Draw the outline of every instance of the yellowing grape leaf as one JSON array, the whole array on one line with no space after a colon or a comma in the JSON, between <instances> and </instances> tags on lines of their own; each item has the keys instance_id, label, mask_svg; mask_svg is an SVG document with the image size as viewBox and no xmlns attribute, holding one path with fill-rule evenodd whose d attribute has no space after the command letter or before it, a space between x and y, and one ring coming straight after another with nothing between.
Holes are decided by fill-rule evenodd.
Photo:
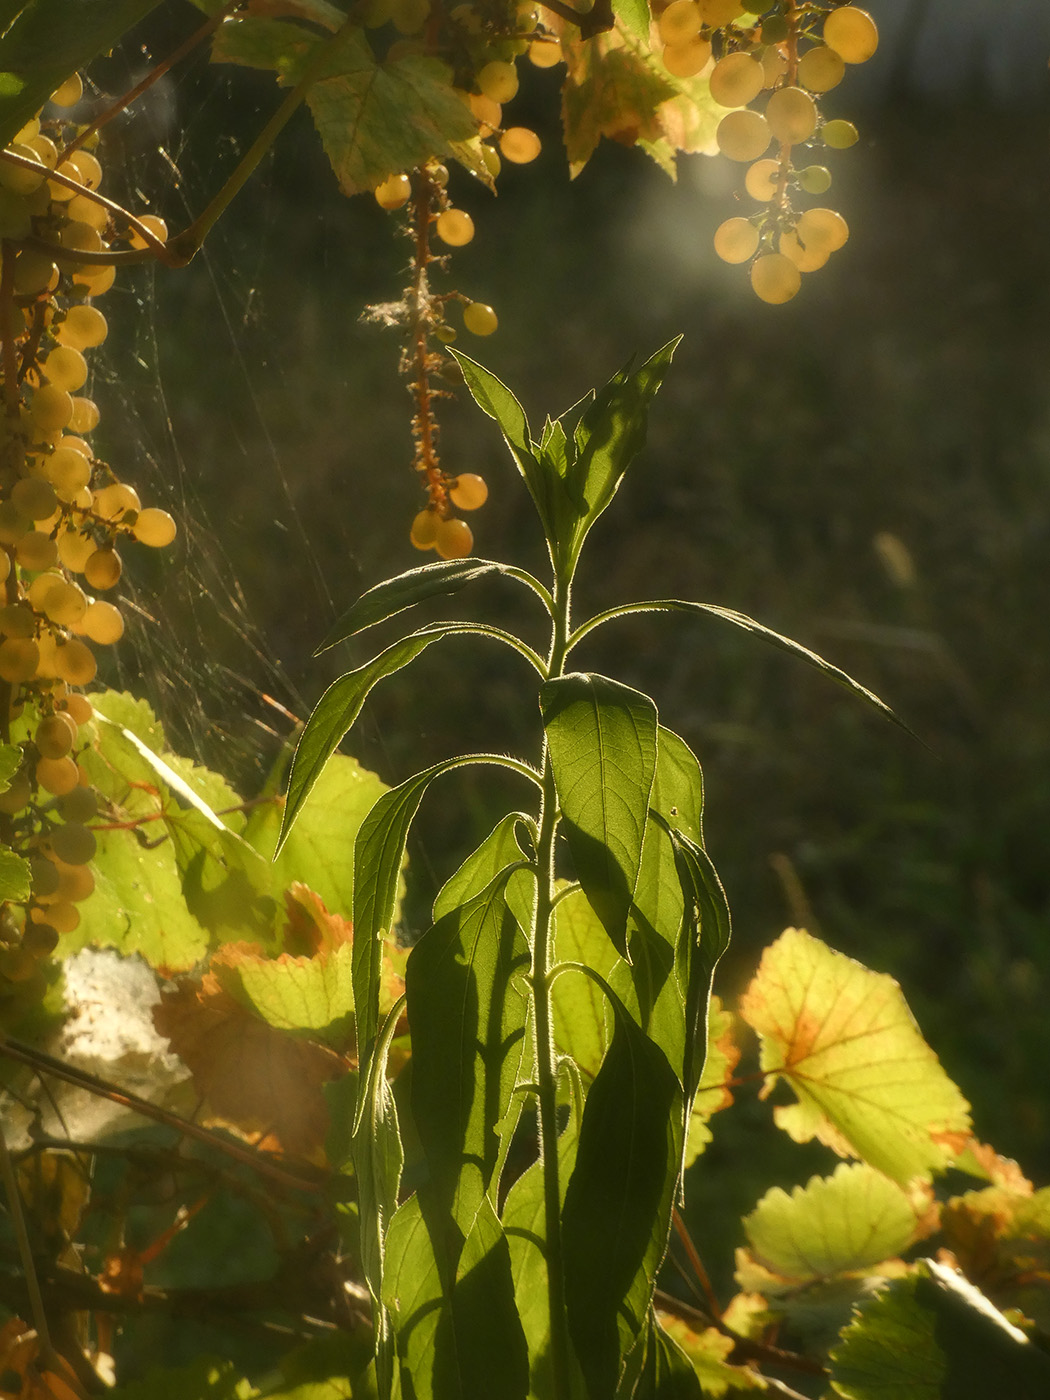
<instances>
[{"instance_id":1,"label":"yellowing grape leaf","mask_svg":"<svg viewBox=\"0 0 1050 1400\"><path fill-rule=\"evenodd\" d=\"M805 1187L797 1186L789 1194L777 1186L766 1193L743 1222L753 1259L786 1281L799 1284L847 1273L863 1273L905 1250L914 1240L924 1210L900 1186L866 1164L840 1164L830 1178L812 1177Z\"/></svg>"},{"instance_id":2,"label":"yellowing grape leaf","mask_svg":"<svg viewBox=\"0 0 1050 1400\"><path fill-rule=\"evenodd\" d=\"M733 1103L733 1096L728 1084L740 1057L740 1051L734 1040L732 1014L725 1009L717 995L712 995L709 1006L708 1023L708 1045L704 1068L687 1127L684 1166L689 1167L703 1151L712 1136L708 1123L713 1114Z\"/></svg>"},{"instance_id":3,"label":"yellowing grape leaf","mask_svg":"<svg viewBox=\"0 0 1050 1400\"><path fill-rule=\"evenodd\" d=\"M1050 1189L1014 1191L997 1185L951 1199L942 1207L941 1220L944 1243L950 1259L1001 1308L1017 1308L1044 1330L1050 1325L1050 1297L1045 1284L1050 1275Z\"/></svg>"},{"instance_id":4,"label":"yellowing grape leaf","mask_svg":"<svg viewBox=\"0 0 1050 1400\"><path fill-rule=\"evenodd\" d=\"M372 189L390 174L412 169L431 159L456 155L456 145L477 134L477 121L453 90L451 69L437 59L412 54L378 63L363 30L349 26L327 39L292 22L251 16L224 24L213 43L213 60L273 69L282 85L298 84L324 43L329 51L305 97L342 192L348 195Z\"/></svg>"},{"instance_id":5,"label":"yellowing grape leaf","mask_svg":"<svg viewBox=\"0 0 1050 1400\"><path fill-rule=\"evenodd\" d=\"M351 945L346 943L328 953L313 957L299 957L283 954L273 959L260 955L259 949L248 944L225 944L211 959L210 970L222 988L276 1029L310 1033L342 1052L353 1045L353 1001L351 975Z\"/></svg>"},{"instance_id":6,"label":"yellowing grape leaf","mask_svg":"<svg viewBox=\"0 0 1050 1400\"><path fill-rule=\"evenodd\" d=\"M797 1095L799 1103L775 1109L777 1124L799 1142L817 1138L842 1155L858 1156L901 1183L947 1166L969 1138L969 1106L921 1036L896 982L885 974L876 974L800 929L788 929L764 954L758 971L740 1003L740 1015L759 1035L761 1068L772 1076L766 1092L782 1077Z\"/></svg>"},{"instance_id":7,"label":"yellowing grape leaf","mask_svg":"<svg viewBox=\"0 0 1050 1400\"><path fill-rule=\"evenodd\" d=\"M157 1028L188 1067L205 1107L204 1121L234 1128L265 1150L319 1161L330 1121L321 1085L345 1072L346 1064L333 1050L278 1030L236 1000L210 971L198 983L187 980L165 990L153 1016Z\"/></svg>"},{"instance_id":8,"label":"yellowing grape leaf","mask_svg":"<svg viewBox=\"0 0 1050 1400\"><path fill-rule=\"evenodd\" d=\"M727 1360L734 1348L734 1340L711 1326L697 1333L686 1322L674 1315L657 1309L656 1314L659 1323L687 1355L700 1379L704 1396L719 1397L730 1391L764 1391L768 1388L764 1378L746 1366L733 1364Z\"/></svg>"},{"instance_id":9,"label":"yellowing grape leaf","mask_svg":"<svg viewBox=\"0 0 1050 1400\"><path fill-rule=\"evenodd\" d=\"M581 172L603 136L630 146L640 139L651 142L665 136L660 114L660 105L677 95L669 77L656 67L657 59L626 41L621 30L615 29L585 41L571 37L571 30L563 34L562 45L567 67L562 100L562 114L570 174L573 178Z\"/></svg>"}]
</instances>

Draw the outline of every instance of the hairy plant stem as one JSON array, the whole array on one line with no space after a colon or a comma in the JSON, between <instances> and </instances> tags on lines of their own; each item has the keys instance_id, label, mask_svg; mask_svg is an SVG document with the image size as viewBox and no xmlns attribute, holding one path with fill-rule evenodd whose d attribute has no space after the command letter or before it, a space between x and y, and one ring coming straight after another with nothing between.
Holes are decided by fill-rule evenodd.
<instances>
[{"instance_id":1,"label":"hairy plant stem","mask_svg":"<svg viewBox=\"0 0 1050 1400\"><path fill-rule=\"evenodd\" d=\"M555 848L558 818L557 794L549 749L545 742L543 761L543 788L538 841L538 885L531 979L534 1012L540 1149L543 1166L545 1237L550 1328L550 1357L553 1400L569 1400L570 1354L565 1308L564 1275L561 1235L561 1194L558 1151L557 1108L557 1060L552 1027L550 971L553 959L553 931ZM570 624L570 582L555 576L552 634L547 671L552 680L563 674Z\"/></svg>"}]
</instances>

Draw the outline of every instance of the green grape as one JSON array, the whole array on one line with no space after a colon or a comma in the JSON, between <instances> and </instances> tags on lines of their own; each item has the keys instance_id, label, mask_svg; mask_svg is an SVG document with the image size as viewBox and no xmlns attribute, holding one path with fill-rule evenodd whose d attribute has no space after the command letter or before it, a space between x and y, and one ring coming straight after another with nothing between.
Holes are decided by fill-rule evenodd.
<instances>
[{"instance_id":1,"label":"green grape","mask_svg":"<svg viewBox=\"0 0 1050 1400\"><path fill-rule=\"evenodd\" d=\"M75 433L91 432L97 427L100 420L100 414L97 406L90 398L72 396L72 413L68 425Z\"/></svg>"},{"instance_id":2,"label":"green grape","mask_svg":"<svg viewBox=\"0 0 1050 1400\"><path fill-rule=\"evenodd\" d=\"M818 270L827 263L830 253L827 249L820 249L815 246L801 242L795 230L787 230L780 235L779 244L779 251L791 260L801 272L810 272Z\"/></svg>"},{"instance_id":3,"label":"green grape","mask_svg":"<svg viewBox=\"0 0 1050 1400\"><path fill-rule=\"evenodd\" d=\"M166 242L168 237L168 229L165 220L159 216L148 214L138 215L138 223L144 227L156 239L162 242ZM138 229L132 228L130 232L130 243L133 248L143 250L150 246L149 240L140 233Z\"/></svg>"},{"instance_id":4,"label":"green grape","mask_svg":"<svg viewBox=\"0 0 1050 1400\"><path fill-rule=\"evenodd\" d=\"M30 522L16 508L9 499L0 503L0 544L14 546L30 528Z\"/></svg>"},{"instance_id":5,"label":"green grape","mask_svg":"<svg viewBox=\"0 0 1050 1400\"><path fill-rule=\"evenodd\" d=\"M661 56L664 68L674 76L681 78L689 78L701 73L711 58L711 44L709 40L698 37L679 45L665 45Z\"/></svg>"},{"instance_id":6,"label":"green grape","mask_svg":"<svg viewBox=\"0 0 1050 1400\"><path fill-rule=\"evenodd\" d=\"M76 694L69 694L58 702L57 708L70 716L79 727L91 722L94 717L94 710L89 700L84 696Z\"/></svg>"},{"instance_id":7,"label":"green grape","mask_svg":"<svg viewBox=\"0 0 1050 1400\"><path fill-rule=\"evenodd\" d=\"M37 899L45 899L57 893L59 885L59 873L53 862L44 855L35 855L30 857L30 872L33 895Z\"/></svg>"},{"instance_id":8,"label":"green grape","mask_svg":"<svg viewBox=\"0 0 1050 1400\"><path fill-rule=\"evenodd\" d=\"M70 155L69 162L75 167L79 181L86 189L93 190L97 189L101 183L102 175L102 166L96 157L88 151L83 149L79 149Z\"/></svg>"},{"instance_id":9,"label":"green grape","mask_svg":"<svg viewBox=\"0 0 1050 1400\"><path fill-rule=\"evenodd\" d=\"M42 371L49 383L71 393L81 388L87 380L88 374L87 363L80 351L68 345L60 345L49 353L42 366Z\"/></svg>"},{"instance_id":10,"label":"green grape","mask_svg":"<svg viewBox=\"0 0 1050 1400\"><path fill-rule=\"evenodd\" d=\"M801 285L801 273L792 261L781 253L768 253L757 258L752 265L750 273L752 287L761 300L771 304L782 304L792 299L797 293Z\"/></svg>"},{"instance_id":11,"label":"green grape","mask_svg":"<svg viewBox=\"0 0 1050 1400\"><path fill-rule=\"evenodd\" d=\"M0 793L0 812L9 815L14 815L23 810L31 800L32 790L28 775L24 771L17 774L6 789Z\"/></svg>"},{"instance_id":12,"label":"green grape","mask_svg":"<svg viewBox=\"0 0 1050 1400\"><path fill-rule=\"evenodd\" d=\"M464 211L452 207L439 214L435 222L436 231L440 239L448 245L454 247L466 246L474 237L474 225L471 216Z\"/></svg>"},{"instance_id":13,"label":"green grape","mask_svg":"<svg viewBox=\"0 0 1050 1400\"><path fill-rule=\"evenodd\" d=\"M35 959L41 959L53 953L59 942L60 934L53 924L31 920L27 925L23 936L21 950Z\"/></svg>"},{"instance_id":14,"label":"green grape","mask_svg":"<svg viewBox=\"0 0 1050 1400\"><path fill-rule=\"evenodd\" d=\"M97 672L97 665L94 655L88 646L75 638L57 647L55 664L58 677L71 685L82 686L89 684L94 679Z\"/></svg>"},{"instance_id":15,"label":"green grape","mask_svg":"<svg viewBox=\"0 0 1050 1400\"><path fill-rule=\"evenodd\" d=\"M116 482L102 488L93 494L93 511L103 519L110 521L118 521L128 512L140 513L142 509L138 493L131 487L123 483Z\"/></svg>"},{"instance_id":16,"label":"green grape","mask_svg":"<svg viewBox=\"0 0 1050 1400\"><path fill-rule=\"evenodd\" d=\"M114 265L83 264L74 269L73 274L74 287L83 290L84 294L94 297L103 294L111 288L115 280L116 270Z\"/></svg>"},{"instance_id":17,"label":"green grape","mask_svg":"<svg viewBox=\"0 0 1050 1400\"><path fill-rule=\"evenodd\" d=\"M659 35L665 44L675 46L685 44L698 36L702 25L703 19L699 5L693 0L673 0L660 15L657 24Z\"/></svg>"},{"instance_id":18,"label":"green grape","mask_svg":"<svg viewBox=\"0 0 1050 1400\"><path fill-rule=\"evenodd\" d=\"M34 734L34 742L41 756L45 758L56 759L63 757L71 752L77 736L76 726L69 717L63 714L51 714L41 719Z\"/></svg>"},{"instance_id":19,"label":"green grape","mask_svg":"<svg viewBox=\"0 0 1050 1400\"><path fill-rule=\"evenodd\" d=\"M831 90L841 82L845 72L845 63L841 55L826 45L817 45L802 55L798 65L798 80L801 85L813 92L823 93Z\"/></svg>"},{"instance_id":20,"label":"green grape","mask_svg":"<svg viewBox=\"0 0 1050 1400\"><path fill-rule=\"evenodd\" d=\"M846 6L830 12L824 21L823 34L825 43L839 54L847 64L860 64L871 58L878 46L878 29L870 14L856 6Z\"/></svg>"},{"instance_id":21,"label":"green grape","mask_svg":"<svg viewBox=\"0 0 1050 1400\"><path fill-rule=\"evenodd\" d=\"M36 630L36 620L31 609L23 603L6 605L0 609L0 630L6 637L21 638L32 638Z\"/></svg>"},{"instance_id":22,"label":"green grape","mask_svg":"<svg viewBox=\"0 0 1050 1400\"><path fill-rule=\"evenodd\" d=\"M533 65L541 69L550 68L563 61L562 51L560 42L553 38L537 38L530 43L528 52L530 61ZM693 0L687 0L688 4Z\"/></svg>"},{"instance_id":23,"label":"green grape","mask_svg":"<svg viewBox=\"0 0 1050 1400\"><path fill-rule=\"evenodd\" d=\"M420 512L414 517L410 532L410 541L417 549L428 550L435 547L440 518L435 510L428 507Z\"/></svg>"},{"instance_id":24,"label":"green grape","mask_svg":"<svg viewBox=\"0 0 1050 1400\"><path fill-rule=\"evenodd\" d=\"M96 229L100 234L109 222L109 211L97 201L86 195L76 195L69 202L67 206L68 218Z\"/></svg>"},{"instance_id":25,"label":"green grape","mask_svg":"<svg viewBox=\"0 0 1050 1400\"><path fill-rule=\"evenodd\" d=\"M73 107L79 102L83 94L83 85L78 73L73 73L51 94L50 101L53 105L63 108Z\"/></svg>"},{"instance_id":26,"label":"green grape","mask_svg":"<svg viewBox=\"0 0 1050 1400\"><path fill-rule=\"evenodd\" d=\"M515 64L499 60L493 60L483 66L477 75L477 84L481 93L492 101L501 105L511 101L517 93L519 82Z\"/></svg>"},{"instance_id":27,"label":"green grape","mask_svg":"<svg viewBox=\"0 0 1050 1400\"><path fill-rule=\"evenodd\" d=\"M536 159L541 149L540 139L536 133L527 127L516 126L505 129L499 139L499 146L503 157L515 164L526 164Z\"/></svg>"},{"instance_id":28,"label":"green grape","mask_svg":"<svg viewBox=\"0 0 1050 1400\"><path fill-rule=\"evenodd\" d=\"M5 161L0 161L0 186L17 195L26 195L32 193L43 185L47 172L34 148L24 144L16 143L6 148L12 154L36 162L39 170L31 170L26 167Z\"/></svg>"},{"instance_id":29,"label":"green grape","mask_svg":"<svg viewBox=\"0 0 1050 1400\"><path fill-rule=\"evenodd\" d=\"M735 264L746 262L754 255L758 248L760 239L759 231L750 220L737 216L723 222L715 232L714 243L716 254L725 262Z\"/></svg>"},{"instance_id":30,"label":"green grape","mask_svg":"<svg viewBox=\"0 0 1050 1400\"><path fill-rule=\"evenodd\" d=\"M76 903L85 900L93 893L95 886L94 875L88 865L69 865L62 862L56 862L59 873L59 885L57 893L60 899L69 903ZM86 790L79 786L71 790L67 797L73 797L77 792Z\"/></svg>"},{"instance_id":31,"label":"green grape","mask_svg":"<svg viewBox=\"0 0 1050 1400\"><path fill-rule=\"evenodd\" d=\"M835 119L825 123L821 129L821 136L825 145L834 149L846 149L856 144L859 138L859 134L855 125L845 119Z\"/></svg>"},{"instance_id":32,"label":"green grape","mask_svg":"<svg viewBox=\"0 0 1050 1400\"><path fill-rule=\"evenodd\" d=\"M469 556L473 548L473 534L466 522L454 517L440 522L436 531L435 550L442 559L462 558Z\"/></svg>"},{"instance_id":33,"label":"green grape","mask_svg":"<svg viewBox=\"0 0 1050 1400\"><path fill-rule=\"evenodd\" d=\"M737 52L726 56L719 60L710 74L710 90L712 98L723 107L744 107L758 96L764 85L764 72L761 62L746 53Z\"/></svg>"},{"instance_id":34,"label":"green grape","mask_svg":"<svg viewBox=\"0 0 1050 1400\"><path fill-rule=\"evenodd\" d=\"M132 530L135 539L148 547L161 548L171 544L177 533L177 527L174 518L167 512L157 507L150 507L139 512Z\"/></svg>"},{"instance_id":35,"label":"green grape","mask_svg":"<svg viewBox=\"0 0 1050 1400\"><path fill-rule=\"evenodd\" d=\"M56 542L48 535L39 531L28 531L19 541L16 547L16 559L20 567L31 572L39 572L49 569L58 562L58 552Z\"/></svg>"},{"instance_id":36,"label":"green grape","mask_svg":"<svg viewBox=\"0 0 1050 1400\"><path fill-rule=\"evenodd\" d=\"M61 246L72 251L97 252L103 251L104 245L98 230L83 221L71 221L63 226L59 239Z\"/></svg>"},{"instance_id":37,"label":"green grape","mask_svg":"<svg viewBox=\"0 0 1050 1400\"><path fill-rule=\"evenodd\" d=\"M30 520L35 521L43 520L52 515L58 506L58 499L54 488L47 480L37 477L30 477L18 480L11 489L10 500L19 512Z\"/></svg>"},{"instance_id":38,"label":"green grape","mask_svg":"<svg viewBox=\"0 0 1050 1400\"><path fill-rule=\"evenodd\" d=\"M78 786L58 801L58 809L63 821L85 823L92 820L98 814L98 800L96 791L92 787Z\"/></svg>"},{"instance_id":39,"label":"green grape","mask_svg":"<svg viewBox=\"0 0 1050 1400\"><path fill-rule=\"evenodd\" d=\"M97 551L97 543L90 534L84 534L75 529L61 531L56 540L59 559L64 567L75 573L82 573L87 562Z\"/></svg>"},{"instance_id":40,"label":"green grape","mask_svg":"<svg viewBox=\"0 0 1050 1400\"><path fill-rule=\"evenodd\" d=\"M760 33L761 42L766 45L777 45L787 39L790 32L790 27L785 16L779 13L775 13L766 17L763 22Z\"/></svg>"},{"instance_id":41,"label":"green grape","mask_svg":"<svg viewBox=\"0 0 1050 1400\"><path fill-rule=\"evenodd\" d=\"M781 171L780 161L772 158L763 158L753 163L749 168L745 177L745 188L751 197L762 202L767 202L773 199L776 193Z\"/></svg>"},{"instance_id":42,"label":"green grape","mask_svg":"<svg viewBox=\"0 0 1050 1400\"><path fill-rule=\"evenodd\" d=\"M811 165L799 171L797 176L799 185L806 193L815 195L824 193L829 189L832 182L831 172L826 167L819 165Z\"/></svg>"},{"instance_id":43,"label":"green grape","mask_svg":"<svg viewBox=\"0 0 1050 1400\"><path fill-rule=\"evenodd\" d=\"M70 756L57 759L39 759L36 765L36 779L38 784L53 795L61 797L78 785L79 779L79 770L75 761Z\"/></svg>"},{"instance_id":44,"label":"green grape","mask_svg":"<svg viewBox=\"0 0 1050 1400\"><path fill-rule=\"evenodd\" d=\"M80 914L72 904L62 901L58 901L48 905L46 913L48 924L60 933L68 933L74 931L80 923Z\"/></svg>"},{"instance_id":45,"label":"green grape","mask_svg":"<svg viewBox=\"0 0 1050 1400\"><path fill-rule=\"evenodd\" d=\"M124 630L124 619L117 607L105 601L97 600L89 604L76 629L98 645L113 645L122 637Z\"/></svg>"},{"instance_id":46,"label":"green grape","mask_svg":"<svg viewBox=\"0 0 1050 1400\"><path fill-rule=\"evenodd\" d=\"M72 397L66 390L56 385L46 384L35 390L30 407L30 413L34 426L45 434L60 430L69 424L73 409Z\"/></svg>"},{"instance_id":47,"label":"green grape","mask_svg":"<svg viewBox=\"0 0 1050 1400\"><path fill-rule=\"evenodd\" d=\"M722 28L731 23L742 15L744 8L739 0L699 0L704 22L712 28Z\"/></svg>"},{"instance_id":48,"label":"green grape","mask_svg":"<svg viewBox=\"0 0 1050 1400\"><path fill-rule=\"evenodd\" d=\"M89 828L78 823L70 822L52 829L49 835L50 845L56 856L68 865L84 865L93 859L97 850L96 838Z\"/></svg>"},{"instance_id":49,"label":"green grape","mask_svg":"<svg viewBox=\"0 0 1050 1400\"><path fill-rule=\"evenodd\" d=\"M482 303L470 302L464 307L463 314L464 328L474 335L482 337L487 336L495 332L498 326L498 318L492 307Z\"/></svg>"},{"instance_id":50,"label":"green grape","mask_svg":"<svg viewBox=\"0 0 1050 1400\"><path fill-rule=\"evenodd\" d=\"M69 502L90 483L92 471L91 463L78 451L73 448L59 446L45 461L45 469L47 477L59 497L63 500Z\"/></svg>"},{"instance_id":51,"label":"green grape","mask_svg":"<svg viewBox=\"0 0 1050 1400\"><path fill-rule=\"evenodd\" d=\"M108 323L103 313L93 306L78 304L70 307L64 319L54 327L54 333L60 345L70 347L76 351L93 348L103 343L108 335Z\"/></svg>"},{"instance_id":52,"label":"green grape","mask_svg":"<svg viewBox=\"0 0 1050 1400\"><path fill-rule=\"evenodd\" d=\"M25 144L32 148L38 156L42 164L49 170L54 170L58 163L58 148L50 138L42 134L38 134L28 139Z\"/></svg>"},{"instance_id":53,"label":"green grape","mask_svg":"<svg viewBox=\"0 0 1050 1400\"><path fill-rule=\"evenodd\" d=\"M85 562L83 569L84 577L91 588L104 591L114 587L121 577L122 563L120 556L114 548L108 546L101 549L95 549Z\"/></svg>"},{"instance_id":54,"label":"green grape","mask_svg":"<svg viewBox=\"0 0 1050 1400\"><path fill-rule=\"evenodd\" d=\"M749 109L742 109L730 113L721 120L716 132L716 140L720 151L729 159L740 162L750 162L763 155L768 148L772 135L770 125L762 115Z\"/></svg>"},{"instance_id":55,"label":"green grape","mask_svg":"<svg viewBox=\"0 0 1050 1400\"><path fill-rule=\"evenodd\" d=\"M472 510L481 507L488 498L488 488L484 478L474 473L465 473L460 475L450 484L449 496L455 506L462 510Z\"/></svg>"},{"instance_id":56,"label":"green grape","mask_svg":"<svg viewBox=\"0 0 1050 1400\"><path fill-rule=\"evenodd\" d=\"M380 207L386 210L393 210L401 207L407 202L411 195L411 182L408 176L404 173L392 175L377 186L374 192L374 196Z\"/></svg>"},{"instance_id":57,"label":"green grape","mask_svg":"<svg viewBox=\"0 0 1050 1400\"><path fill-rule=\"evenodd\" d=\"M798 87L785 87L774 92L767 103L765 115L775 139L784 144L797 144L807 141L816 129L818 118L817 107L810 95Z\"/></svg>"},{"instance_id":58,"label":"green grape","mask_svg":"<svg viewBox=\"0 0 1050 1400\"><path fill-rule=\"evenodd\" d=\"M59 270L49 254L33 248L25 248L20 251L15 264L14 281L14 293L19 296L36 296L42 293L52 291L58 286Z\"/></svg>"},{"instance_id":59,"label":"green grape","mask_svg":"<svg viewBox=\"0 0 1050 1400\"><path fill-rule=\"evenodd\" d=\"M88 605L86 596L81 588L59 574L46 573L38 576L29 587L28 596L34 608L60 627L74 625L82 619Z\"/></svg>"},{"instance_id":60,"label":"green grape","mask_svg":"<svg viewBox=\"0 0 1050 1400\"><path fill-rule=\"evenodd\" d=\"M807 210L800 216L796 229L800 241L808 247L825 249L830 253L838 250L845 244L849 236L848 226L841 214L831 209L818 207Z\"/></svg>"}]
</instances>

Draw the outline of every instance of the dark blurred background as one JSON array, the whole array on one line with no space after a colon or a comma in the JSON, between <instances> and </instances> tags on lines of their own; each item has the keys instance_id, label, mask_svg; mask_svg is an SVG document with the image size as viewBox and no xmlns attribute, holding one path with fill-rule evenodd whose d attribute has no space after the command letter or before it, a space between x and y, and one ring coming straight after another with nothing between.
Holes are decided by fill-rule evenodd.
<instances>
[{"instance_id":1,"label":"dark blurred background","mask_svg":"<svg viewBox=\"0 0 1050 1400\"><path fill-rule=\"evenodd\" d=\"M653 692L665 722L695 746L708 778L707 839L735 911L735 943L719 978L728 997L751 975L760 951L787 923L804 923L837 948L897 977L925 1033L973 1103L978 1131L1044 1182L1050 1173L1048 974L1050 970L1050 628L1050 164L1050 8L1041 0L868 0L885 36L877 57L826 99L826 112L858 121L861 144L831 157L832 203L850 222L850 243L783 308L756 302L740 269L721 265L710 248L715 226L743 206L742 170L718 159L686 158L674 186L641 153L606 144L575 183L566 176L557 127L557 73L528 69L510 117L539 130L546 146L536 166L506 170L498 200L454 173L453 196L476 217L477 239L451 258L450 284L498 309L501 329L491 340L461 342L517 390L534 421L563 410L635 352L648 353L681 330L686 336L652 414L648 448L597 531L579 584L578 615L618 600L677 595L736 607L811 645L882 694L920 737L909 739L813 671L719 624L637 618L603 631L577 660ZM114 328L96 376L103 445L117 468L188 521L172 561L129 564L142 612L108 678L150 693L177 739L251 789L290 723L261 697L264 692L302 717L337 671L365 658L370 643L313 661L311 647L364 586L421 561L406 536L420 497L409 466L408 398L396 375L397 337L358 323L364 305L397 296L408 246L372 200L341 198L306 117L294 123L191 268L124 278L105 305ZM391 782L462 747L535 746L535 714L512 658L451 640L378 691L348 748ZM189 62L114 134L111 171L126 157L135 208L146 191L174 228L200 209L276 101L271 79ZM542 557L527 498L491 422L465 402L449 406L443 440L446 465L485 474L492 498L474 520L478 553L539 567ZM414 849L408 924L417 933L434 888L514 793L487 777L450 782L431 797ZM175 0L97 74L115 92L195 24L194 11ZM530 627L517 592L494 585L454 606ZM754 1129L744 1109L706 1157L713 1181ZM745 1210L758 1195L754 1173L737 1187Z\"/></svg>"}]
</instances>

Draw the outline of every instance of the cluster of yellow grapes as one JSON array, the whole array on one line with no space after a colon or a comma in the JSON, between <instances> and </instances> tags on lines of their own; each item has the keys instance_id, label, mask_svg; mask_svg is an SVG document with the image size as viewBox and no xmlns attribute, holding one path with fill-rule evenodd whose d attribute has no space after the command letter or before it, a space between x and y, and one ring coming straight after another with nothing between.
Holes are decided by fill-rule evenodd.
<instances>
[{"instance_id":1,"label":"cluster of yellow grapes","mask_svg":"<svg viewBox=\"0 0 1050 1400\"><path fill-rule=\"evenodd\" d=\"M81 727L93 717L90 702L76 690L94 680L97 664L90 644L114 644L123 633L123 617L113 602L94 596L114 589L122 570L119 542L132 539L157 548L173 541L177 526L167 511L142 505L138 493L94 455L88 436L99 422L99 408L83 392L90 374L85 354L107 338L107 318L93 303L115 280L109 249L142 248L167 236L162 220L148 215L134 222L97 196L103 173L91 138L62 115L82 98L81 80L74 74L0 155L0 382L3 394L0 435L0 740L21 747L22 761L0 799L0 839L30 859L32 894L26 906L5 905L0 916L0 972L10 983L27 980L63 934L80 922L76 904L92 892L95 839L87 823L96 815L97 799L77 761Z\"/></svg>"},{"instance_id":2,"label":"cluster of yellow grapes","mask_svg":"<svg viewBox=\"0 0 1050 1400\"><path fill-rule=\"evenodd\" d=\"M473 549L473 532L455 512L477 509L488 498L486 482L474 473L451 475L441 469L436 453L437 428L432 403L446 392L429 386L429 375L440 376L448 367L448 357L428 349L427 340L442 348L457 340L457 329L447 317L451 307L460 307L463 329L482 338L498 330L498 316L492 306L455 291L436 295L430 290L425 268L436 259L431 252L431 235L447 250L470 244L476 231L470 214L452 204L447 192L449 174L446 165L432 161L423 170L391 173L373 191L381 208L391 211L409 207L415 246L413 281L405 294L401 316L409 344L402 361L417 405L413 426L416 466L428 494L427 506L415 516L410 532L411 543L420 550L435 550L441 558L466 557ZM531 163L541 152L540 138L528 127L503 124L503 107L517 95L519 80L515 59L526 54L537 67L551 67L562 60L561 42L541 28L538 10L515 0L492 0L454 5L447 13L432 10L428 0L372 0L365 21L371 27L391 23L399 35L386 57L400 53L434 53L453 66L458 94L478 123L477 174L489 183L497 178L504 161L520 165Z\"/></svg>"},{"instance_id":3,"label":"cluster of yellow grapes","mask_svg":"<svg viewBox=\"0 0 1050 1400\"><path fill-rule=\"evenodd\" d=\"M878 46L878 30L869 13L853 4L819 0L674 0L660 13L657 24L664 45L663 60L669 71L683 77L707 72L713 99L729 109L717 128L716 141L723 156L746 165L745 192L763 207L754 216L738 216L722 222L715 235L715 251L726 262L749 265L752 288L762 300L775 304L787 302L798 293L803 274L820 268L848 239L848 227L840 214L827 207L795 208L798 195L821 197L831 185L831 173L814 155L851 146L857 139L856 127L842 119L825 120L818 105L821 98L840 83L848 67L869 60Z\"/></svg>"}]
</instances>

